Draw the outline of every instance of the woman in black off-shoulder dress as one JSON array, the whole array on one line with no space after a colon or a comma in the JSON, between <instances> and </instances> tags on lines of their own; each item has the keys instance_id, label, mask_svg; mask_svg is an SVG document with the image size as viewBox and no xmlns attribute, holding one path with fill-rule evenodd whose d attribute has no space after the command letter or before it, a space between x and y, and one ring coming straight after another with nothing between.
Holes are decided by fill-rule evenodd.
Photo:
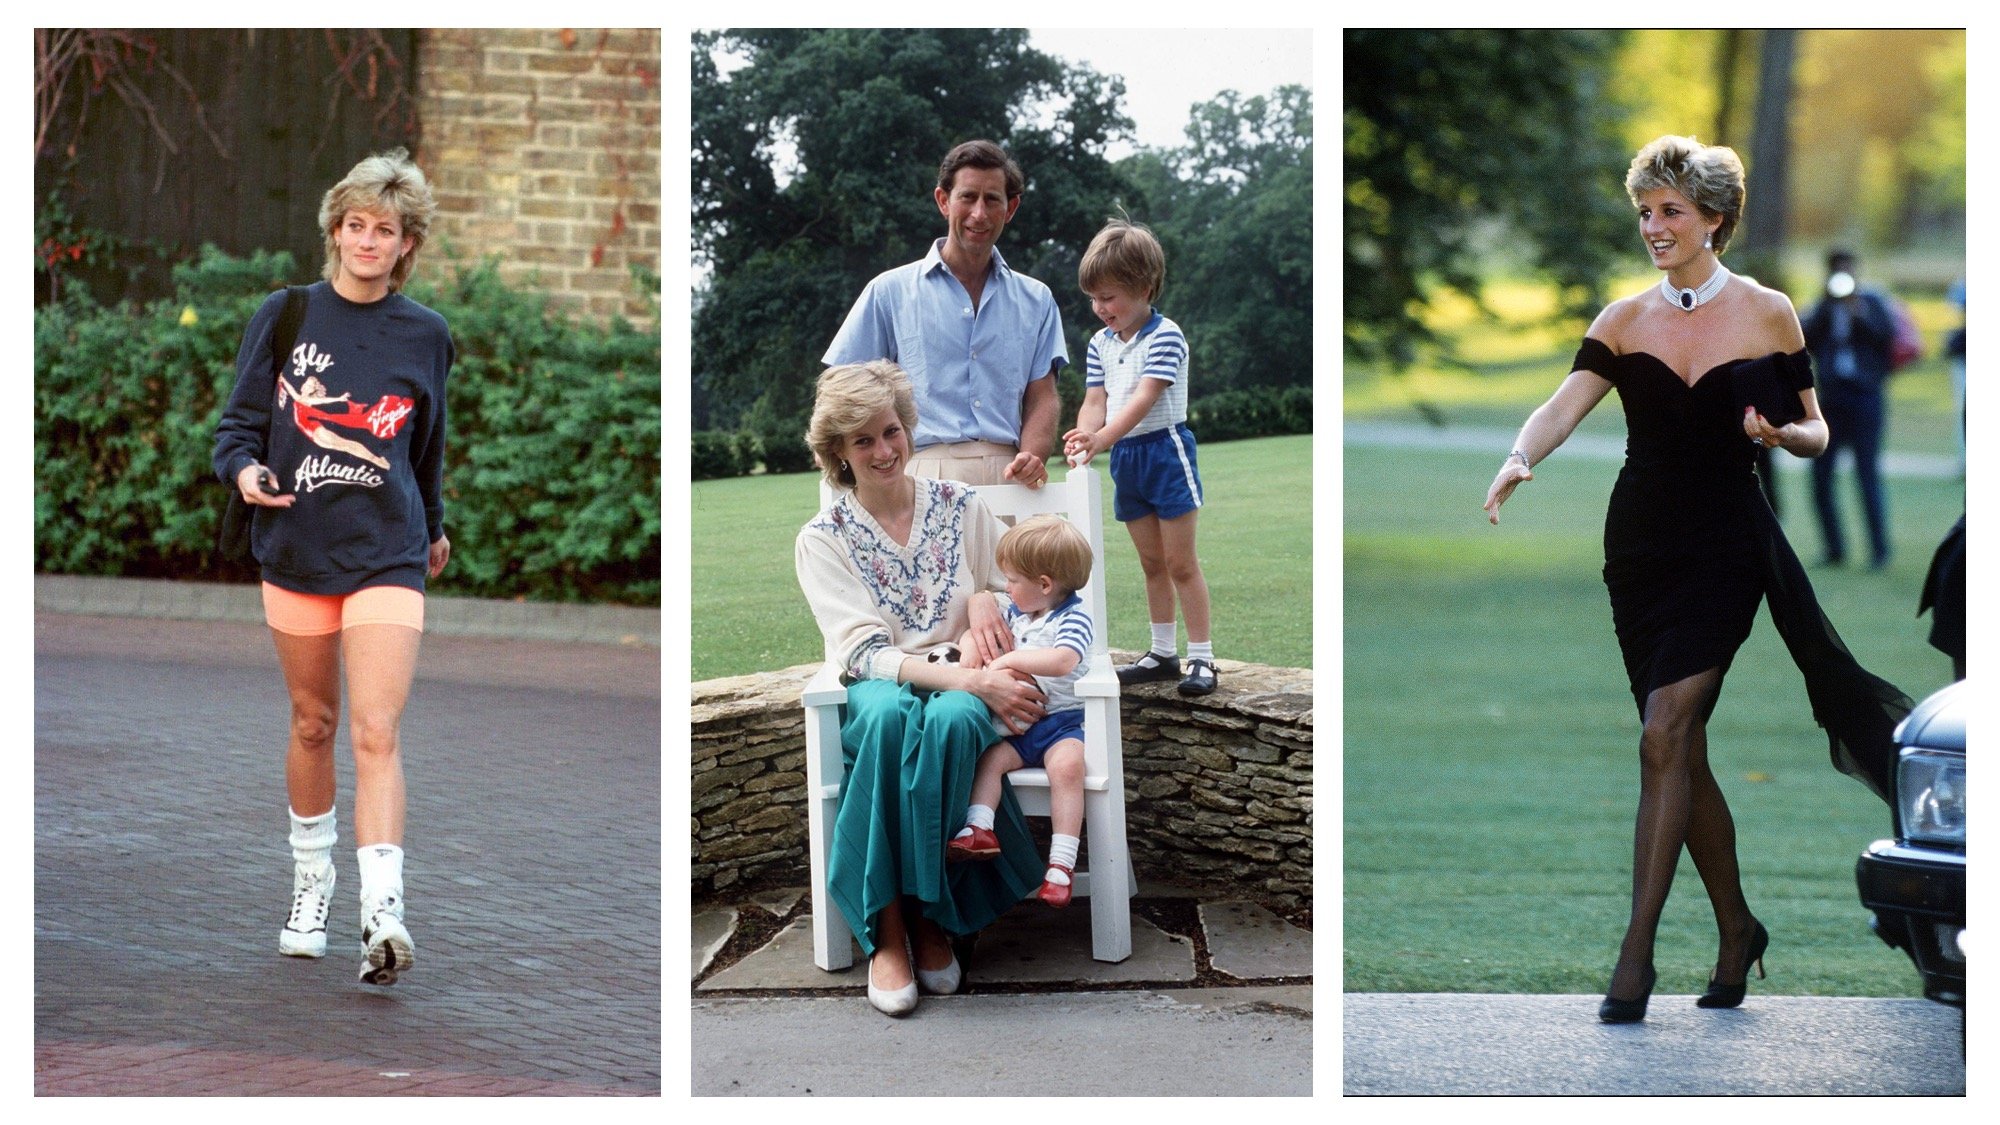
<instances>
[{"instance_id":1,"label":"woman in black off-shoulder dress","mask_svg":"<svg viewBox=\"0 0 2000 1125\"><path fill-rule=\"evenodd\" d=\"M1669 135L1647 145L1633 161L1625 182L1661 284L1609 305L1594 321L1562 386L1529 419L1490 488L1484 508L1496 525L1502 503L1613 388L1618 391L1628 426L1627 458L1611 496L1604 532L1605 574L1616 633L1642 724L1631 916L1599 1018L1612 1023L1642 1019L1654 984L1653 941L1683 845L1695 863L1718 922L1720 950L1699 1007L1733 1007L1743 1002L1750 966L1760 970L1769 935L1744 898L1737 862L1734 823L1708 762L1706 727L1728 669L1763 600L1805 680L1815 719L1828 732L1834 765L1886 796L1894 759L1892 728L1910 706L1907 696L1857 665L1822 612L1756 481L1755 444L1817 457L1829 441L1798 319L1787 296L1725 270L1719 259L1743 212L1743 169L1733 150Z\"/></svg>"}]
</instances>

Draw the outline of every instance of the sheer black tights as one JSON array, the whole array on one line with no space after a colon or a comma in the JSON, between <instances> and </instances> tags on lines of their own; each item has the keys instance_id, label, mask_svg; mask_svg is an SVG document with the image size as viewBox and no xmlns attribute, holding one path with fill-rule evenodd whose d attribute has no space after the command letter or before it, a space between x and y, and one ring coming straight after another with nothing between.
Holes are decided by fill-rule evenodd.
<instances>
[{"instance_id":1,"label":"sheer black tights","mask_svg":"<svg viewBox=\"0 0 2000 1125\"><path fill-rule=\"evenodd\" d=\"M1717 966L1740 964L1752 931L1752 917L1743 894L1736 856L1734 824L1723 795L1708 765L1705 723L1721 682L1721 669L1711 669L1654 690L1648 695L1640 747L1641 785L1635 827L1632 904L1629 922L1608 993L1614 997L1634 999L1645 989L1658 926L1683 846L1692 857L1711 903L1721 937Z\"/></svg>"}]
</instances>

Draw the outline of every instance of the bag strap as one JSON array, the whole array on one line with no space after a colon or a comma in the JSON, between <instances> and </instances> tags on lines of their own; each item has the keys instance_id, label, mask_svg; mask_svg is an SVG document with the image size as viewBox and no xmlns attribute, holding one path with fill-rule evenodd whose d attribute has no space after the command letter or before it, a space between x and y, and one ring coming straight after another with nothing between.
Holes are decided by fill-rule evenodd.
<instances>
[{"instance_id":1,"label":"bag strap","mask_svg":"<svg viewBox=\"0 0 2000 1125\"><path fill-rule=\"evenodd\" d=\"M281 372L293 347L304 316L307 300L307 290L305 286L288 286L286 290L286 300L275 328L271 350L274 375Z\"/></svg>"}]
</instances>

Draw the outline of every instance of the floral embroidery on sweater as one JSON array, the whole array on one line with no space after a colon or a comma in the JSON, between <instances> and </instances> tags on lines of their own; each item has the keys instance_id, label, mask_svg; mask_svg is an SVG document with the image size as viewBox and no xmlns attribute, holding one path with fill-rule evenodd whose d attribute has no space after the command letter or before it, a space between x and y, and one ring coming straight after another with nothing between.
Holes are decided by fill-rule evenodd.
<instances>
[{"instance_id":1,"label":"floral embroidery on sweater","mask_svg":"<svg viewBox=\"0 0 2000 1125\"><path fill-rule=\"evenodd\" d=\"M961 485L945 482L919 482L930 487L930 501L921 513L921 522L913 526L908 547L899 546L879 531L872 521L856 516L852 492L845 494L813 525L829 533L845 546L855 570L869 590L878 606L908 632L929 632L944 620L959 585L964 513L969 493Z\"/></svg>"}]
</instances>

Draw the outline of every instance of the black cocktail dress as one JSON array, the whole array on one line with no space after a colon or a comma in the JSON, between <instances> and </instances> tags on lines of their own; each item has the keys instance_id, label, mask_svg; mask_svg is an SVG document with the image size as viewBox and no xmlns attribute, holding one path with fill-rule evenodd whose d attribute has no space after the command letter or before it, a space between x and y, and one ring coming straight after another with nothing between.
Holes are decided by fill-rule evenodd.
<instances>
[{"instance_id":1,"label":"black cocktail dress","mask_svg":"<svg viewBox=\"0 0 2000 1125\"><path fill-rule=\"evenodd\" d=\"M1660 359L1641 351L1617 355L1599 341L1586 337L1571 368L1599 374L1617 388L1628 426L1626 460L1611 495L1604 533L1604 576L1630 687L1642 717L1650 692L1715 667L1725 673L1751 628L1760 599L1767 601L1774 624L1804 677L1815 719L1828 733L1833 764L1887 800L1893 788L1893 728L1912 705L1906 694L1860 667L1820 609L1808 579L1757 484L1753 452L1730 381L1752 365L1774 365L1781 380L1798 391L1814 385L1806 351L1734 360L1703 373L1691 386Z\"/></svg>"}]
</instances>

